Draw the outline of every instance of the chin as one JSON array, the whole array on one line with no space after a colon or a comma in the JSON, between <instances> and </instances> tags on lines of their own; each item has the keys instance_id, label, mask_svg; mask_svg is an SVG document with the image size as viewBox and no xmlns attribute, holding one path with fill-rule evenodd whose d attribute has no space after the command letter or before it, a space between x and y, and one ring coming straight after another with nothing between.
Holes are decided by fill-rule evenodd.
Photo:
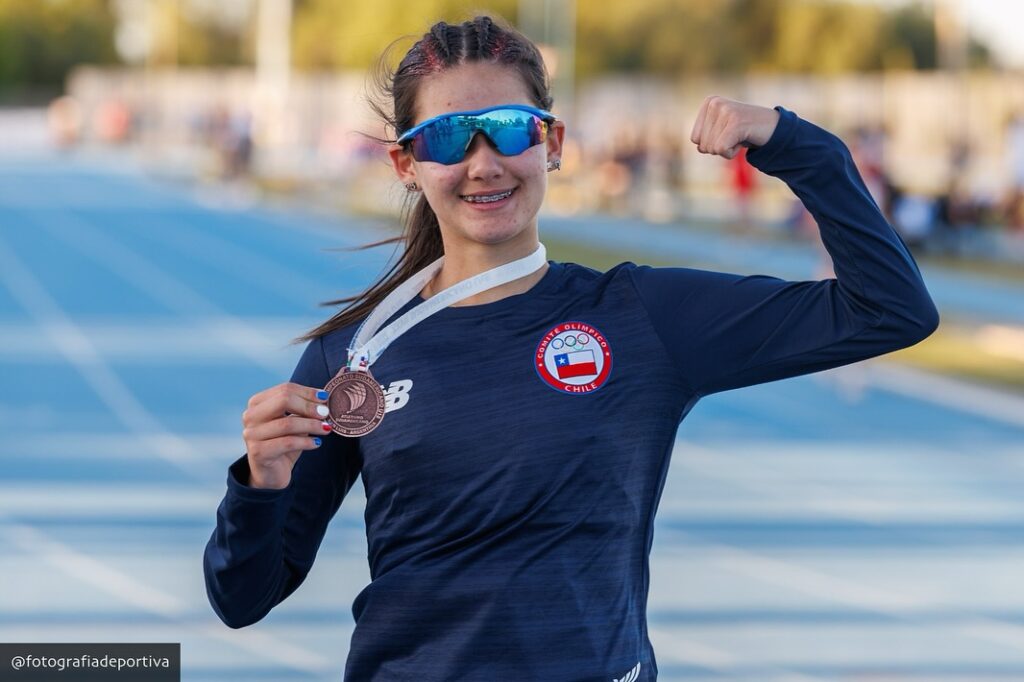
<instances>
[{"instance_id":1,"label":"chin","mask_svg":"<svg viewBox=\"0 0 1024 682\"><path fill-rule=\"evenodd\" d=\"M521 236L525 230L521 230L516 232L484 232L467 235L470 239L476 242L489 245L496 245L506 243L515 240Z\"/></svg>"},{"instance_id":2,"label":"chin","mask_svg":"<svg viewBox=\"0 0 1024 682\"><path fill-rule=\"evenodd\" d=\"M462 231L464 238L474 242L489 245L496 245L506 243L521 238L528 233L528 226L521 226L514 228L510 228L507 226L497 226L493 229L480 228L483 226L476 226L475 229L467 229Z\"/></svg>"}]
</instances>

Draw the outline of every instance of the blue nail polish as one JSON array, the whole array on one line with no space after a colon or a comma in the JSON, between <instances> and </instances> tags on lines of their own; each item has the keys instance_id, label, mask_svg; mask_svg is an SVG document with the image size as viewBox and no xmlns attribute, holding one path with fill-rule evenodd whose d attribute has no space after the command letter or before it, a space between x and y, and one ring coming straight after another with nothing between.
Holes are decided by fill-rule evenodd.
<instances>
[{"instance_id":1,"label":"blue nail polish","mask_svg":"<svg viewBox=\"0 0 1024 682\"><path fill-rule=\"evenodd\" d=\"M323 390L321 390L317 392L317 398L320 400L326 400L329 396L328 392Z\"/></svg>"},{"instance_id":2,"label":"blue nail polish","mask_svg":"<svg viewBox=\"0 0 1024 682\"><path fill-rule=\"evenodd\" d=\"M319 447L322 443L321 439L317 437L313 437L315 438L313 439L316 446Z\"/></svg>"}]
</instances>

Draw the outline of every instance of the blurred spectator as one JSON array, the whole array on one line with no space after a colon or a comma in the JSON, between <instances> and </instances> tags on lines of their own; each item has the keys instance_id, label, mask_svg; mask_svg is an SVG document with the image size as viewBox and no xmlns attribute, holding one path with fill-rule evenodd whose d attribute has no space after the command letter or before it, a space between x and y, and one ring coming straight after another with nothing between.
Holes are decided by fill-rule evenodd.
<instances>
[{"instance_id":1,"label":"blurred spectator","mask_svg":"<svg viewBox=\"0 0 1024 682\"><path fill-rule=\"evenodd\" d=\"M678 218L682 213L682 199L684 191L682 172L682 142L680 134L672 127L664 125L655 130L649 141L646 152L647 166L645 175L646 185L642 206L642 214L649 220L662 222Z\"/></svg>"},{"instance_id":2,"label":"blurred spectator","mask_svg":"<svg viewBox=\"0 0 1024 682\"><path fill-rule=\"evenodd\" d=\"M225 177L231 179L248 176L250 172L253 152L252 121L251 115L247 110L234 113L229 122L228 136L225 140Z\"/></svg>"},{"instance_id":3,"label":"blurred spectator","mask_svg":"<svg viewBox=\"0 0 1024 682\"><path fill-rule=\"evenodd\" d=\"M633 186L642 185L645 179L648 151L644 142L636 128L631 126L620 130L614 152L615 161L624 165L629 171Z\"/></svg>"},{"instance_id":4,"label":"blurred spectator","mask_svg":"<svg viewBox=\"0 0 1024 682\"><path fill-rule=\"evenodd\" d=\"M933 233L938 215L938 203L935 198L921 194L902 192L897 189L894 193L892 208L892 225L899 233L910 249L920 249L925 247L929 238Z\"/></svg>"},{"instance_id":5,"label":"blurred spectator","mask_svg":"<svg viewBox=\"0 0 1024 682\"><path fill-rule=\"evenodd\" d=\"M126 103L119 99L109 99L101 104L96 112L94 120L94 129L99 140L106 143L119 144L129 142L131 135L133 118L131 110Z\"/></svg>"},{"instance_id":6,"label":"blurred spectator","mask_svg":"<svg viewBox=\"0 0 1024 682\"><path fill-rule=\"evenodd\" d=\"M883 213L890 218L892 210L891 201L892 183L885 169L885 151L887 134L883 126L863 126L854 130L850 142L850 152L868 190Z\"/></svg>"},{"instance_id":7,"label":"blurred spectator","mask_svg":"<svg viewBox=\"0 0 1024 682\"><path fill-rule=\"evenodd\" d=\"M632 179L629 167L611 157L598 163L595 169L597 177L598 203L599 210L614 213L624 213L626 206L626 199L632 184Z\"/></svg>"},{"instance_id":8,"label":"blurred spectator","mask_svg":"<svg viewBox=\"0 0 1024 682\"><path fill-rule=\"evenodd\" d=\"M623 177L626 181L625 194L625 208L632 213L642 213L644 199L647 193L647 184L649 180L648 167L648 151L644 140L637 129L633 125L620 129L613 152L613 161L627 170Z\"/></svg>"},{"instance_id":9,"label":"blurred spectator","mask_svg":"<svg viewBox=\"0 0 1024 682\"><path fill-rule=\"evenodd\" d=\"M1008 228L1014 232L1020 233L1024 233L1024 192L1019 188L1012 188L1004 204L1003 212L1005 221Z\"/></svg>"},{"instance_id":10,"label":"blurred spectator","mask_svg":"<svg viewBox=\"0 0 1024 682\"><path fill-rule=\"evenodd\" d=\"M959 139L950 144L950 174L946 190L937 200L936 213L936 228L933 242L930 246L947 252L961 253L982 219L982 205L972 196L967 180L967 171L971 162L971 151L967 139Z\"/></svg>"},{"instance_id":11,"label":"blurred spectator","mask_svg":"<svg viewBox=\"0 0 1024 682\"><path fill-rule=\"evenodd\" d=\"M664 151L667 175L666 179L669 186L674 191L682 192L685 188L683 144L682 134L667 126L658 148Z\"/></svg>"},{"instance_id":12,"label":"blurred spectator","mask_svg":"<svg viewBox=\"0 0 1024 682\"><path fill-rule=\"evenodd\" d=\"M66 149L72 147L80 140L82 121L81 107L75 98L66 95L53 100L48 107L48 124L52 140L59 149Z\"/></svg>"},{"instance_id":13,"label":"blurred spectator","mask_svg":"<svg viewBox=\"0 0 1024 682\"><path fill-rule=\"evenodd\" d=\"M1004 214L1007 225L1015 231L1024 231L1024 112L1018 112L1009 119L1006 128L1006 147L1010 168L1011 185L1005 203Z\"/></svg>"},{"instance_id":14,"label":"blurred spectator","mask_svg":"<svg viewBox=\"0 0 1024 682\"><path fill-rule=\"evenodd\" d=\"M1017 188L1024 188L1024 112L1017 112L1008 120L1006 133L1007 137L1007 149L1010 159L1012 184Z\"/></svg>"},{"instance_id":15,"label":"blurred spectator","mask_svg":"<svg viewBox=\"0 0 1024 682\"><path fill-rule=\"evenodd\" d=\"M753 195L756 190L755 170L746 159L747 147L741 147L738 154L732 159L728 161L728 180L731 190L736 202L736 217L738 226L745 229L750 226L750 212Z\"/></svg>"},{"instance_id":16,"label":"blurred spectator","mask_svg":"<svg viewBox=\"0 0 1024 682\"><path fill-rule=\"evenodd\" d=\"M232 180L248 176L251 170L253 147L251 114L247 111L232 113L226 106L218 105L209 112L206 118L204 137L207 145L214 153L218 161L220 177L225 180Z\"/></svg>"}]
</instances>

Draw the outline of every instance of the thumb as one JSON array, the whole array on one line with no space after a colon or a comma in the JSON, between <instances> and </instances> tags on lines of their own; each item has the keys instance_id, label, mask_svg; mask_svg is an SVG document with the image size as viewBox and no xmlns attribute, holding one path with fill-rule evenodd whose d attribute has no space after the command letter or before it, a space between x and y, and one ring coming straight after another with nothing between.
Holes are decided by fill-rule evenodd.
<instances>
[{"instance_id":1,"label":"thumb","mask_svg":"<svg viewBox=\"0 0 1024 682\"><path fill-rule=\"evenodd\" d=\"M720 155L727 159L732 160L739 154L741 149L746 145L743 144L738 144L723 151Z\"/></svg>"}]
</instances>

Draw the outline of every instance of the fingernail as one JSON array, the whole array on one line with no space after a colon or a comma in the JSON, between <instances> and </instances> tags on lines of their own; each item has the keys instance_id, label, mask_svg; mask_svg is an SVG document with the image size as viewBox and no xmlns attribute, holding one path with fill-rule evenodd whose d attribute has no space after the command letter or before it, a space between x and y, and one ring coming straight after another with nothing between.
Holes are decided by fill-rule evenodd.
<instances>
[{"instance_id":1,"label":"fingernail","mask_svg":"<svg viewBox=\"0 0 1024 682\"><path fill-rule=\"evenodd\" d=\"M324 431L330 431L332 430L332 426L327 422L322 422L321 425Z\"/></svg>"},{"instance_id":2,"label":"fingernail","mask_svg":"<svg viewBox=\"0 0 1024 682\"><path fill-rule=\"evenodd\" d=\"M313 439L316 446L319 447L322 443L321 439L317 437L313 437L315 438Z\"/></svg>"},{"instance_id":3,"label":"fingernail","mask_svg":"<svg viewBox=\"0 0 1024 682\"><path fill-rule=\"evenodd\" d=\"M316 410L319 416L324 417L328 416L330 410L324 405L317 405Z\"/></svg>"},{"instance_id":4,"label":"fingernail","mask_svg":"<svg viewBox=\"0 0 1024 682\"><path fill-rule=\"evenodd\" d=\"M324 390L319 390L316 395L317 399L322 400L327 400L329 396L328 392Z\"/></svg>"}]
</instances>

